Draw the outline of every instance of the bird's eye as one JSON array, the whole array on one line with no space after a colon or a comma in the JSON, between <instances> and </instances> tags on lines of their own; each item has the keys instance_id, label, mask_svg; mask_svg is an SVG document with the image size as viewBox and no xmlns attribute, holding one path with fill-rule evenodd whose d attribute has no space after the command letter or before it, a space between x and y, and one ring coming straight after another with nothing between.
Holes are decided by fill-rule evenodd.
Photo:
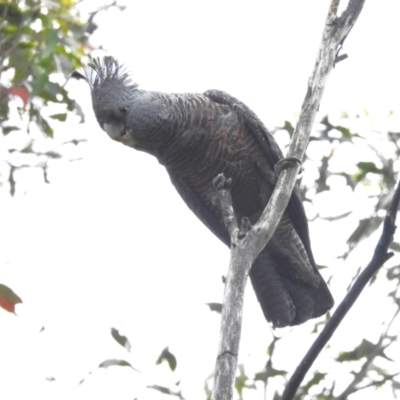
<instances>
[{"instance_id":1,"label":"bird's eye","mask_svg":"<svg viewBox=\"0 0 400 400\"><path fill-rule=\"evenodd\" d=\"M125 107L120 107L119 109L122 113L126 113L127 112L127 108Z\"/></svg>"}]
</instances>

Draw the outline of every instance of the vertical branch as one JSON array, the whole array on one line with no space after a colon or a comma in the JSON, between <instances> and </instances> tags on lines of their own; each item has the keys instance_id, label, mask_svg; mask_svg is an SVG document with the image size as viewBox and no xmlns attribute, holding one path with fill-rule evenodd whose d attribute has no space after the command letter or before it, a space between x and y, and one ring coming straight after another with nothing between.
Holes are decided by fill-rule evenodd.
<instances>
[{"instance_id":1,"label":"vertical branch","mask_svg":"<svg viewBox=\"0 0 400 400\"><path fill-rule=\"evenodd\" d=\"M332 0L327 17L321 44L313 71L308 83L307 92L302 105L299 120L294 132L287 156L288 159L303 160L313 124L320 104L328 77L337 60L338 49L343 43L356 21L366 0L350 0L347 8L339 18L337 12L340 0ZM300 166L296 164L289 168L286 168L281 172L273 194L267 206L255 227L263 232L256 239L256 248L261 250L272 236L287 205L291 195Z\"/></svg>"},{"instance_id":2,"label":"vertical branch","mask_svg":"<svg viewBox=\"0 0 400 400\"><path fill-rule=\"evenodd\" d=\"M213 185L216 187L217 191L212 202L221 208L224 221L231 237L231 258L228 273L226 278L223 305L221 319L221 323L220 340L216 365L214 376L214 388L212 396L212 400L227 399L233 399L234 382L237 366L239 348L241 333L243 302L244 293L248 275L253 261L250 257L246 257L247 253L245 248L239 244L239 230L232 204L232 200L229 191L230 181L225 179L224 174L219 174L213 181Z\"/></svg>"},{"instance_id":3,"label":"vertical branch","mask_svg":"<svg viewBox=\"0 0 400 400\"><path fill-rule=\"evenodd\" d=\"M274 191L267 206L259 220L247 233L244 237L238 238L238 229L230 229L232 247L231 252L231 259L226 284L223 304L220 342L215 371L212 400L231 400L233 395L235 376L241 331L242 312L244 291L248 274L255 259L271 238L289 201L300 166L298 162L288 166L281 163L285 168L280 174ZM341 16L337 18L337 11L340 0L332 0L328 13L321 45L313 72L308 84L307 92L302 107L299 120L288 153L288 159L302 161L306 149L311 130L323 93L327 79L337 59L338 48L344 41L357 19L366 0L350 0L347 8ZM227 209L233 210L231 206L225 206L220 203L225 216Z\"/></svg>"},{"instance_id":4,"label":"vertical branch","mask_svg":"<svg viewBox=\"0 0 400 400\"><path fill-rule=\"evenodd\" d=\"M246 248L241 246L237 246L232 249L228 274L226 280L221 321L220 341L219 345L214 378L214 387L212 396L212 400L229 400L233 398L234 385L237 366L242 323L243 302L245 287L252 262L247 256Z\"/></svg>"}]
</instances>

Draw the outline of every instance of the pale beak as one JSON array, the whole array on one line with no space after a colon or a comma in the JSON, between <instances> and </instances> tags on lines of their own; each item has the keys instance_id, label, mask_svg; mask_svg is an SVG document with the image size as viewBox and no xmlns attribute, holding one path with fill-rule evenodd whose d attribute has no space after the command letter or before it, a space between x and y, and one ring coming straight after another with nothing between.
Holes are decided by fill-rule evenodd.
<instances>
[{"instance_id":1,"label":"pale beak","mask_svg":"<svg viewBox=\"0 0 400 400\"><path fill-rule=\"evenodd\" d=\"M120 141L121 137L125 135L125 125L121 123L114 124L104 123L103 126L104 131L109 135L111 139Z\"/></svg>"}]
</instances>

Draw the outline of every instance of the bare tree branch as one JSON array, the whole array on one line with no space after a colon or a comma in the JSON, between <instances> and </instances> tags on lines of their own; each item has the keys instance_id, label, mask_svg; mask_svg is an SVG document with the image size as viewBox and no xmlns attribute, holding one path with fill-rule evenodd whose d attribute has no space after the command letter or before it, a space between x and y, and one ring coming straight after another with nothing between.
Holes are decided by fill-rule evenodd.
<instances>
[{"instance_id":1,"label":"bare tree branch","mask_svg":"<svg viewBox=\"0 0 400 400\"><path fill-rule=\"evenodd\" d=\"M216 365L214 376L214 381L212 397L213 400L229 400L233 398L233 391L241 333L241 329L244 292L248 274L255 257L247 257L247 247L242 245L244 241L239 239L239 231L237 222L234 213L230 193L226 190L229 186L224 176L221 174L214 179L213 183L218 190L213 201L221 207L224 221L231 236L231 258L227 276L225 282L225 288L221 320L220 340Z\"/></svg>"},{"instance_id":2,"label":"bare tree branch","mask_svg":"<svg viewBox=\"0 0 400 400\"><path fill-rule=\"evenodd\" d=\"M238 235L238 224L234 212L232 204L232 199L229 190L230 184L231 186L232 179L226 179L224 174L220 173L213 181L213 184L216 190L213 199L213 203L221 208L222 212L222 216L231 238L236 238ZM235 242L232 242L233 245L236 245Z\"/></svg>"},{"instance_id":3,"label":"bare tree branch","mask_svg":"<svg viewBox=\"0 0 400 400\"><path fill-rule=\"evenodd\" d=\"M338 397L334 399L336 400L347 400L349 395L352 393L372 387L380 387L388 381L392 381L393 379L394 378L400 374L400 372L397 372L397 373L384 376L382 379L373 381L368 384L364 385L365 386L355 388L353 391L349 392L344 392Z\"/></svg>"},{"instance_id":4,"label":"bare tree branch","mask_svg":"<svg viewBox=\"0 0 400 400\"><path fill-rule=\"evenodd\" d=\"M388 210L385 217L382 234L376 247L371 261L361 273L324 328L303 359L290 379L282 395L282 400L292 400L305 375L315 360L318 355L329 340L337 328L344 317L353 305L362 291L373 276L385 262L393 256L393 253L388 251L389 246L393 240L393 236L396 229L395 222L400 200L400 182L399 182Z\"/></svg>"},{"instance_id":5,"label":"bare tree branch","mask_svg":"<svg viewBox=\"0 0 400 400\"><path fill-rule=\"evenodd\" d=\"M243 297L248 274L255 259L271 238L288 204L300 167L299 163L293 163L280 173L274 192L267 206L259 220L244 236L238 238L238 230L234 228L232 238L231 259L225 287L221 324L220 340L214 378L214 388L211 400L231 400L233 396L234 384L241 331L242 317ZM353 26L363 6L365 0L350 0L347 8L341 16L337 18L337 10L340 0L333 0L329 10L322 41L312 76L309 81L306 95L302 107L299 120L287 156L289 158L303 160L312 127L323 93L327 79L337 59L338 48L343 42Z\"/></svg>"}]
</instances>

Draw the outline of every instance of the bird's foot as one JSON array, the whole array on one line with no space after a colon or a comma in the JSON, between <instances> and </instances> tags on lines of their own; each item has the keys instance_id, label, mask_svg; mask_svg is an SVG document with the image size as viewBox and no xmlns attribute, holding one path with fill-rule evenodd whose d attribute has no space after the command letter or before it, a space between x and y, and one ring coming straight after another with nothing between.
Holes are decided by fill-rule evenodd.
<instances>
[{"instance_id":1,"label":"bird's foot","mask_svg":"<svg viewBox=\"0 0 400 400\"><path fill-rule=\"evenodd\" d=\"M252 228L252 225L250 221L247 217L242 217L240 226L240 230L238 236L239 239L243 239L246 235L248 231Z\"/></svg>"},{"instance_id":2,"label":"bird's foot","mask_svg":"<svg viewBox=\"0 0 400 400\"><path fill-rule=\"evenodd\" d=\"M226 178L222 172L213 179L212 183L216 190L211 199L213 204L219 207L221 211L224 223L230 233L232 246L236 242L233 238L234 232L238 231L237 223L233 208L231 195L229 189L232 182L231 178Z\"/></svg>"},{"instance_id":3,"label":"bird's foot","mask_svg":"<svg viewBox=\"0 0 400 400\"><path fill-rule=\"evenodd\" d=\"M232 178L228 178L228 180L223 173L219 173L213 180L212 183L216 190L229 190L230 187L232 182Z\"/></svg>"},{"instance_id":4,"label":"bird's foot","mask_svg":"<svg viewBox=\"0 0 400 400\"><path fill-rule=\"evenodd\" d=\"M285 169L293 167L297 162L301 167L301 160L296 157L286 157L281 159L275 164L274 168L274 172L276 179L278 178L281 172Z\"/></svg>"}]
</instances>

